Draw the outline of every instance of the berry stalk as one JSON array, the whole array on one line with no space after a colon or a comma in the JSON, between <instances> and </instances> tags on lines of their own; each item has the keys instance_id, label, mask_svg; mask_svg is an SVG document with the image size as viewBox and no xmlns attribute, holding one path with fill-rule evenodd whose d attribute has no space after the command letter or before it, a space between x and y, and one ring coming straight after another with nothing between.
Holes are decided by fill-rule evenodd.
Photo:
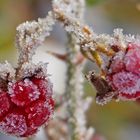
<instances>
[{"instance_id":1,"label":"berry stalk","mask_svg":"<svg viewBox=\"0 0 140 140\"><path fill-rule=\"evenodd\" d=\"M45 38L49 36L53 26L55 24L55 20L54 15L52 11L51 10L45 18L39 18L38 21L34 21L28 22L28 21L19 25L16 30L17 30L16 39L16 45L19 53L18 64L18 70L19 72L21 68L25 63L29 63L32 62L32 58L35 52L35 51L40 44L42 44L45 39Z\"/></svg>"}]
</instances>

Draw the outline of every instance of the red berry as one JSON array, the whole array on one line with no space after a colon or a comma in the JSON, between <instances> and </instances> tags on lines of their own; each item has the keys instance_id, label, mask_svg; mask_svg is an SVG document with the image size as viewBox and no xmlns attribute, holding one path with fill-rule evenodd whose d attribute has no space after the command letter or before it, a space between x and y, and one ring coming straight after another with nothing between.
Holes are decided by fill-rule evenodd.
<instances>
[{"instance_id":1,"label":"red berry","mask_svg":"<svg viewBox=\"0 0 140 140\"><path fill-rule=\"evenodd\" d=\"M117 90L119 94L119 96L130 99L137 98L138 93L140 93L140 77L135 74L128 72L123 71L125 72L120 72L113 75L112 82L112 84L115 90Z\"/></svg>"},{"instance_id":2,"label":"red berry","mask_svg":"<svg viewBox=\"0 0 140 140\"><path fill-rule=\"evenodd\" d=\"M123 52L121 51L119 52L112 58L108 73L107 74L106 78L110 84L113 90L118 93L117 99L118 98L122 100L135 100L139 98L140 98L140 61L140 46L139 46L135 44L131 43L129 44L128 44L126 52L121 53Z\"/></svg>"},{"instance_id":3,"label":"red berry","mask_svg":"<svg viewBox=\"0 0 140 140\"><path fill-rule=\"evenodd\" d=\"M5 118L0 122L0 130L5 133L5 132L13 135L20 136L24 134L27 130L27 126L25 116L21 114L19 114L15 112L13 113L7 114Z\"/></svg>"},{"instance_id":4,"label":"red berry","mask_svg":"<svg viewBox=\"0 0 140 140\"><path fill-rule=\"evenodd\" d=\"M135 49L140 49L140 45L135 43L130 43L127 45L127 49L128 51L132 49L132 50Z\"/></svg>"},{"instance_id":5,"label":"red berry","mask_svg":"<svg viewBox=\"0 0 140 140\"><path fill-rule=\"evenodd\" d=\"M139 46L135 44L129 44L128 49L128 50L125 56L124 61L126 68L127 71L133 72L140 75L140 46Z\"/></svg>"},{"instance_id":6,"label":"red berry","mask_svg":"<svg viewBox=\"0 0 140 140\"><path fill-rule=\"evenodd\" d=\"M32 126L32 128L36 128L40 126L46 122L49 118L51 113L51 109L47 102L42 101L38 101L34 103L33 104L26 108L26 110L25 110L28 115L28 118L30 126Z\"/></svg>"},{"instance_id":7,"label":"red berry","mask_svg":"<svg viewBox=\"0 0 140 140\"><path fill-rule=\"evenodd\" d=\"M0 118L4 116L8 111L10 107L10 104L7 93L5 92L0 92Z\"/></svg>"},{"instance_id":8,"label":"red berry","mask_svg":"<svg viewBox=\"0 0 140 140\"><path fill-rule=\"evenodd\" d=\"M116 54L116 57L115 55L111 61L110 67L109 71L110 70L109 72L114 73L118 72L122 70L124 70L125 65L124 64L123 59L124 53L122 52L120 52Z\"/></svg>"},{"instance_id":9,"label":"red berry","mask_svg":"<svg viewBox=\"0 0 140 140\"><path fill-rule=\"evenodd\" d=\"M46 80L39 78L32 77L31 80L37 87L38 85L38 90L40 91L41 95L41 97L45 98L47 96L52 96L52 91L53 93L52 88L52 86L50 82L48 81L50 80ZM46 93L47 91L47 95Z\"/></svg>"},{"instance_id":10,"label":"red berry","mask_svg":"<svg viewBox=\"0 0 140 140\"><path fill-rule=\"evenodd\" d=\"M22 135L19 137L27 137L37 133L38 128L33 128L29 126L27 127L27 131Z\"/></svg>"},{"instance_id":11,"label":"red berry","mask_svg":"<svg viewBox=\"0 0 140 140\"><path fill-rule=\"evenodd\" d=\"M36 133L37 132L39 127L45 123L47 123L51 116L53 112L54 108L54 102L52 98L52 86L49 80L44 78L37 78L33 76L33 77L26 78L13 83L13 82L8 83L8 87L7 92L0 92L0 131L16 136L21 137L27 137Z\"/></svg>"},{"instance_id":12,"label":"red berry","mask_svg":"<svg viewBox=\"0 0 140 140\"><path fill-rule=\"evenodd\" d=\"M30 79L27 78L25 79L12 84L11 83L9 87L10 91L10 94L9 92L11 99L11 101L17 105L20 106L28 105L30 103L38 99L41 93L40 92L37 86L34 84L33 83Z\"/></svg>"},{"instance_id":13,"label":"red berry","mask_svg":"<svg viewBox=\"0 0 140 140\"><path fill-rule=\"evenodd\" d=\"M48 105L49 103L49 106L53 107L51 108L54 109L54 104L55 106L54 101L52 98L49 98L47 101Z\"/></svg>"}]
</instances>

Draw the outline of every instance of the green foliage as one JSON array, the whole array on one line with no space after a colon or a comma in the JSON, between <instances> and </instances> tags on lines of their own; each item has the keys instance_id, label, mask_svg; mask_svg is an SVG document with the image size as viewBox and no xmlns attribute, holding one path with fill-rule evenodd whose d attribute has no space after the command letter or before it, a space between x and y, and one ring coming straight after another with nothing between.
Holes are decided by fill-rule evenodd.
<instances>
[{"instance_id":1,"label":"green foliage","mask_svg":"<svg viewBox=\"0 0 140 140\"><path fill-rule=\"evenodd\" d=\"M86 0L88 6L92 6L101 2L106 1L104 0Z\"/></svg>"}]
</instances>

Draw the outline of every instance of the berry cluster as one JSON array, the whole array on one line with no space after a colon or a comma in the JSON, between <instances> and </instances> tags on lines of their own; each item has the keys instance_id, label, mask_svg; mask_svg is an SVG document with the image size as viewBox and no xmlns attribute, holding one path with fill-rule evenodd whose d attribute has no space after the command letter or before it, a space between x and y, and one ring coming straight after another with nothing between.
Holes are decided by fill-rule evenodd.
<instances>
[{"instance_id":1,"label":"berry cluster","mask_svg":"<svg viewBox=\"0 0 140 140\"><path fill-rule=\"evenodd\" d=\"M29 77L25 77L16 81L7 81L3 82L4 80L0 80L2 81L2 84L0 86L0 130L4 133L9 134L20 137L26 137L35 134L40 126L47 122L50 118L53 112L54 108L54 102L52 98L52 85L49 80L48 77L39 77L38 74L34 74Z\"/></svg>"},{"instance_id":2,"label":"berry cluster","mask_svg":"<svg viewBox=\"0 0 140 140\"><path fill-rule=\"evenodd\" d=\"M107 76L106 78L113 90L118 92L117 98L123 100L135 100L139 98L140 98L140 45L139 45L135 43L130 43L127 45L127 49L124 51L118 51L112 59L111 59L108 71Z\"/></svg>"},{"instance_id":3,"label":"berry cluster","mask_svg":"<svg viewBox=\"0 0 140 140\"><path fill-rule=\"evenodd\" d=\"M128 43L126 48L118 48L115 53L111 58L108 65L104 72L104 76L98 75L97 76L94 72L90 72L88 76L87 77L88 80L93 84L97 91L96 100L97 103L102 105L107 103L107 102L111 101L112 98L118 100L130 100L134 101L140 98L140 45L137 43Z\"/></svg>"}]
</instances>

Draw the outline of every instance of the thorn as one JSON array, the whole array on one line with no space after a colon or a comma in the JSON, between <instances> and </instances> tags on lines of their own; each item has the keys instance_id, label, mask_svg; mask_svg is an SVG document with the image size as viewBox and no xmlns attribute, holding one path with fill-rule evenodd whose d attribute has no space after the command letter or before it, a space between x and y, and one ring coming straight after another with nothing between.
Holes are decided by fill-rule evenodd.
<instances>
[{"instance_id":1,"label":"thorn","mask_svg":"<svg viewBox=\"0 0 140 140\"><path fill-rule=\"evenodd\" d=\"M67 54L60 54L49 51L46 51L47 53L63 61L66 61L67 57Z\"/></svg>"},{"instance_id":2,"label":"thorn","mask_svg":"<svg viewBox=\"0 0 140 140\"><path fill-rule=\"evenodd\" d=\"M75 65L77 65L82 64L82 63L85 59L83 55L80 53L78 53L76 57Z\"/></svg>"}]
</instances>

